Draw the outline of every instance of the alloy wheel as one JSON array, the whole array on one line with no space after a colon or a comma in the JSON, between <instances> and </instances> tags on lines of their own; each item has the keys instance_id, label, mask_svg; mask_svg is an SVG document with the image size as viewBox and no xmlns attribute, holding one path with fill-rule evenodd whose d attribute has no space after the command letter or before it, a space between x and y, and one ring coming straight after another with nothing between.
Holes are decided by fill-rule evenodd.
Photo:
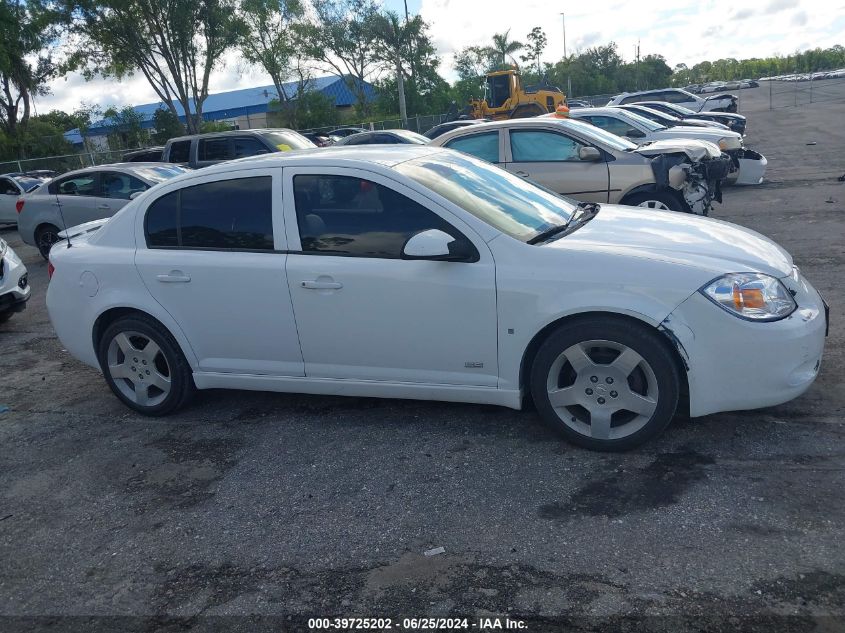
<instances>
[{"instance_id":1,"label":"alloy wheel","mask_svg":"<svg viewBox=\"0 0 845 633\"><path fill-rule=\"evenodd\" d=\"M605 340L590 340L573 345L562 352L551 365L546 384L549 400L555 412L564 424L581 435L598 440L618 440L634 434L647 424L658 407L658 384L654 370L640 354L623 344Z\"/></svg>"},{"instance_id":2,"label":"alloy wheel","mask_svg":"<svg viewBox=\"0 0 845 633\"><path fill-rule=\"evenodd\" d=\"M670 210L670 207L665 204L665 203L658 200L645 200L636 206L641 207L662 210Z\"/></svg>"},{"instance_id":3,"label":"alloy wheel","mask_svg":"<svg viewBox=\"0 0 845 633\"><path fill-rule=\"evenodd\" d=\"M124 331L114 336L109 345L107 355L107 367L110 375L118 389L126 398L140 406L153 407L164 401L171 391L171 369L160 347L147 336L136 331Z\"/></svg>"}]
</instances>

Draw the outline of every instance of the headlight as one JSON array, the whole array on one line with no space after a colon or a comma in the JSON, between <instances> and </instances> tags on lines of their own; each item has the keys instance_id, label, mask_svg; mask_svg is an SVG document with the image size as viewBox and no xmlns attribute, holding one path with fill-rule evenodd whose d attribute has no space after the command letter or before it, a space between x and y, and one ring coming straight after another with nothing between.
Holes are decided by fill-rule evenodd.
<instances>
[{"instance_id":1,"label":"headlight","mask_svg":"<svg viewBox=\"0 0 845 633\"><path fill-rule=\"evenodd\" d=\"M719 147L722 151L736 149L741 149L741 140L731 137L724 137L719 139L718 144Z\"/></svg>"},{"instance_id":2,"label":"headlight","mask_svg":"<svg viewBox=\"0 0 845 633\"><path fill-rule=\"evenodd\" d=\"M771 321L781 319L789 315L797 308L797 304L785 286L777 279L768 275L757 273L732 273L715 280L700 291L719 306L741 318L754 321Z\"/></svg>"}]
</instances>

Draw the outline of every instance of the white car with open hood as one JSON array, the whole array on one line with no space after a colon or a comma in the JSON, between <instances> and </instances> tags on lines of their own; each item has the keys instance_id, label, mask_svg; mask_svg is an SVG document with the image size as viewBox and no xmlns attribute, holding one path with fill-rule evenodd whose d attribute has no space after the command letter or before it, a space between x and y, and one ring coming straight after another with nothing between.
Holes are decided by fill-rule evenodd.
<instances>
[{"instance_id":1,"label":"white car with open hood","mask_svg":"<svg viewBox=\"0 0 845 633\"><path fill-rule=\"evenodd\" d=\"M619 136L627 138L639 144L666 139L694 139L708 141L717 145L720 149L731 157L734 169L729 180L736 184L744 185L761 184L768 164L766 158L757 152L745 148L741 134L733 131L684 126L666 127L630 111L615 107L605 107L586 110L572 110L568 116L575 119L585 121Z\"/></svg>"},{"instance_id":2,"label":"white car with open hood","mask_svg":"<svg viewBox=\"0 0 845 633\"><path fill-rule=\"evenodd\" d=\"M521 409L529 393L543 418L572 442L595 449L621 450L659 434L679 410L695 417L726 410L771 406L799 396L813 383L821 362L827 323L825 303L781 247L751 230L690 214L572 201L472 156L442 148L408 145L307 150L227 162L164 182L133 200L100 227L73 231L50 251L49 315L62 344L73 356L100 370L118 399L142 414L165 415L184 405L195 389L224 388L487 403Z\"/></svg>"}]
</instances>

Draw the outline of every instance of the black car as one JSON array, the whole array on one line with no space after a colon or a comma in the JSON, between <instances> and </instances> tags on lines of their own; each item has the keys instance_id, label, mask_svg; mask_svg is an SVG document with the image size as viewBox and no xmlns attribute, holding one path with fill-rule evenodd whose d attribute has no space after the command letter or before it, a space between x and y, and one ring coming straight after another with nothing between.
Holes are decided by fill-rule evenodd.
<instances>
[{"instance_id":1,"label":"black car","mask_svg":"<svg viewBox=\"0 0 845 633\"><path fill-rule=\"evenodd\" d=\"M684 118L671 114L660 111L655 108L645 106L641 104L615 106L615 107L635 113L666 127L684 126L693 127L705 127L726 129L726 127L714 121L698 119Z\"/></svg>"},{"instance_id":2,"label":"black car","mask_svg":"<svg viewBox=\"0 0 845 633\"><path fill-rule=\"evenodd\" d=\"M407 130L396 129L392 130L387 130L364 132L348 136L338 141L335 145L368 145L391 144L426 144L431 140L420 134Z\"/></svg>"},{"instance_id":3,"label":"black car","mask_svg":"<svg viewBox=\"0 0 845 633\"><path fill-rule=\"evenodd\" d=\"M680 105L662 101L645 101L637 104L662 112L686 119L701 120L708 120L717 122L727 126L733 131L744 134L746 127L746 117L737 113L721 112L695 112L685 107Z\"/></svg>"},{"instance_id":4,"label":"black car","mask_svg":"<svg viewBox=\"0 0 845 633\"><path fill-rule=\"evenodd\" d=\"M123 162L161 162L164 149L164 146L158 146L132 151L123 155Z\"/></svg>"},{"instance_id":5,"label":"black car","mask_svg":"<svg viewBox=\"0 0 845 633\"><path fill-rule=\"evenodd\" d=\"M358 127L341 127L326 133L330 136L344 138L351 135L369 131L365 129Z\"/></svg>"},{"instance_id":6,"label":"black car","mask_svg":"<svg viewBox=\"0 0 845 633\"><path fill-rule=\"evenodd\" d=\"M452 130L476 124L482 122L488 121L490 119L460 119L439 124L434 126L425 132L424 134L427 138L432 139L436 138L441 135Z\"/></svg>"}]
</instances>

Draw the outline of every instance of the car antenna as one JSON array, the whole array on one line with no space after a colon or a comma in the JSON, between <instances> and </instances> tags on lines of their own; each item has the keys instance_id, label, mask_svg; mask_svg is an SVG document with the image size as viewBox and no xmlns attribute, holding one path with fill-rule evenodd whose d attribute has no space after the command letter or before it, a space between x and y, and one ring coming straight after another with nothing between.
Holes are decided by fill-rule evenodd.
<instances>
[{"instance_id":1,"label":"car antenna","mask_svg":"<svg viewBox=\"0 0 845 633\"><path fill-rule=\"evenodd\" d=\"M67 236L68 248L72 247L71 239L65 219L63 213L62 205L60 201L58 192L58 188L56 188L56 193L54 194L56 198L56 202L63 227L63 229Z\"/></svg>"}]
</instances>

